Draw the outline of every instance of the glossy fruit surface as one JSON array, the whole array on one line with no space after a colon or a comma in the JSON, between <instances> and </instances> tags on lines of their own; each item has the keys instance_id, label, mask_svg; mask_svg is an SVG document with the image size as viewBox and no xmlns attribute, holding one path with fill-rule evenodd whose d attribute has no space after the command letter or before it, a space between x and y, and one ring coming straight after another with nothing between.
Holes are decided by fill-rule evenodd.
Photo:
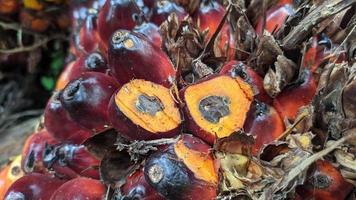
<instances>
[{"instance_id":1,"label":"glossy fruit surface","mask_svg":"<svg viewBox=\"0 0 356 200\"><path fill-rule=\"evenodd\" d=\"M4 200L16 200L20 199L33 200L41 200L50 199L52 195L65 181L46 175L35 173L31 173L22 177L13 183L6 193Z\"/></svg>"},{"instance_id":2,"label":"glossy fruit surface","mask_svg":"<svg viewBox=\"0 0 356 200\"><path fill-rule=\"evenodd\" d=\"M166 20L171 13L175 13L180 21L181 20L187 15L187 14L185 10L181 7L176 4L175 2L166 0L161 0L159 1L155 1L155 3L152 9L153 10L152 13L150 21L157 25L157 26L161 25L162 22Z\"/></svg>"},{"instance_id":3,"label":"glossy fruit surface","mask_svg":"<svg viewBox=\"0 0 356 200\"><path fill-rule=\"evenodd\" d=\"M273 105L277 110L282 118L283 119L287 118L290 119L294 119L300 107L307 105L311 102L315 94L316 90L316 84L313 76L309 70L305 70L302 75L299 83L296 84L284 89L273 101Z\"/></svg>"},{"instance_id":4,"label":"glossy fruit surface","mask_svg":"<svg viewBox=\"0 0 356 200\"><path fill-rule=\"evenodd\" d=\"M96 52L91 52L93 53L80 55L75 61L72 61L66 65L60 76L57 81L56 85L56 89L57 91L61 90L71 81L78 78L85 72L97 72L106 73L108 69L107 64L107 60L102 53Z\"/></svg>"},{"instance_id":5,"label":"glossy fruit surface","mask_svg":"<svg viewBox=\"0 0 356 200\"><path fill-rule=\"evenodd\" d=\"M121 191L125 198L130 199L153 200L164 200L165 198L158 193L154 188L149 185L145 179L144 174L142 168L131 175L127 177L127 179L124 185L122 186Z\"/></svg>"},{"instance_id":6,"label":"glossy fruit surface","mask_svg":"<svg viewBox=\"0 0 356 200\"><path fill-rule=\"evenodd\" d=\"M287 18L289 16L295 13L291 5L289 4L283 4L285 5L281 5L274 7L273 7L267 11L266 16L265 30L269 32L269 33L276 32L278 31ZM258 22L255 29L257 34L262 35L263 18L261 18Z\"/></svg>"},{"instance_id":7,"label":"glossy fruit surface","mask_svg":"<svg viewBox=\"0 0 356 200\"><path fill-rule=\"evenodd\" d=\"M158 26L150 22L146 23L142 23L141 25L135 27L133 31L139 33L143 34L148 39L154 44L159 47L161 47L162 39L160 32L160 30Z\"/></svg>"},{"instance_id":8,"label":"glossy fruit surface","mask_svg":"<svg viewBox=\"0 0 356 200\"><path fill-rule=\"evenodd\" d=\"M59 142L48 133L47 130L42 130L38 132L31 135L26 141L23 148L22 153L22 157L21 166L24 172L26 173L37 172L41 173L45 173L48 171L47 170L43 164L43 156L45 149L47 145L51 145L59 143Z\"/></svg>"},{"instance_id":9,"label":"glossy fruit surface","mask_svg":"<svg viewBox=\"0 0 356 200\"><path fill-rule=\"evenodd\" d=\"M98 18L98 29L100 37L103 43L107 45L109 44L110 38L116 30L121 29L131 30L137 25L136 21L140 16L141 13L138 6L136 5L135 1L127 0L107 0L102 9L100 10Z\"/></svg>"},{"instance_id":10,"label":"glossy fruit surface","mask_svg":"<svg viewBox=\"0 0 356 200\"><path fill-rule=\"evenodd\" d=\"M96 179L99 179L99 173L98 169L100 161L91 154L84 145L59 144L61 145L55 145L47 146L45 151L43 155L43 162L46 168L53 170L57 176L69 178L75 178L81 176L88 177Z\"/></svg>"},{"instance_id":11,"label":"glossy fruit surface","mask_svg":"<svg viewBox=\"0 0 356 200\"><path fill-rule=\"evenodd\" d=\"M255 143L252 149L253 155L256 155L263 146L272 142L277 139L281 136L285 129L284 123L282 119L279 115L277 111L271 106L267 104L260 102L254 102L251 106L246 119L244 126L244 131L255 136Z\"/></svg>"},{"instance_id":12,"label":"glossy fruit surface","mask_svg":"<svg viewBox=\"0 0 356 200\"><path fill-rule=\"evenodd\" d=\"M60 100L64 107L67 111L72 119L84 127L92 130L95 132L102 130L108 127L109 123L107 110L110 98L115 91L119 86L115 80L111 77L107 75L101 73L95 72L88 72L82 74L79 78L70 82L63 90L60 95Z\"/></svg>"},{"instance_id":13,"label":"glossy fruit surface","mask_svg":"<svg viewBox=\"0 0 356 200\"><path fill-rule=\"evenodd\" d=\"M197 25L202 32L208 30L207 36L206 40L209 41L217 30L219 25L221 22L226 12L224 7L217 1L203 0L200 5L199 9L196 12L194 16ZM234 42L230 31L230 27L227 20L223 25L215 41L218 44L214 51L218 55L227 57L227 60L233 59L235 53Z\"/></svg>"},{"instance_id":14,"label":"glossy fruit surface","mask_svg":"<svg viewBox=\"0 0 356 200\"><path fill-rule=\"evenodd\" d=\"M47 199L54 200L102 200L105 196L106 189L105 187L100 181L92 179L86 178L81 178L76 178L69 181L65 183L55 191L51 198Z\"/></svg>"},{"instance_id":15,"label":"glossy fruit surface","mask_svg":"<svg viewBox=\"0 0 356 200\"><path fill-rule=\"evenodd\" d=\"M58 140L65 143L67 142L76 144L80 144L84 142L88 138L93 135L92 134L91 130L85 128L81 126L77 123L72 120L60 101L59 98L59 92L54 93L52 97L47 104L44 115L44 125L48 131L48 133Z\"/></svg>"},{"instance_id":16,"label":"glossy fruit surface","mask_svg":"<svg viewBox=\"0 0 356 200\"><path fill-rule=\"evenodd\" d=\"M180 133L181 116L178 108L170 93L169 89L157 84L139 79L134 79L119 90L114 94L110 102L109 109L110 122L116 130L126 138L134 140L143 140L158 139L164 137L171 137Z\"/></svg>"},{"instance_id":17,"label":"glossy fruit surface","mask_svg":"<svg viewBox=\"0 0 356 200\"><path fill-rule=\"evenodd\" d=\"M176 72L168 56L158 46L154 45L142 34L124 30L120 30L115 32L110 43L109 54L108 53L109 66L114 77L122 84L128 83L131 79L142 79L156 83L170 88L170 86L175 78L175 74Z\"/></svg>"},{"instance_id":18,"label":"glossy fruit surface","mask_svg":"<svg viewBox=\"0 0 356 200\"><path fill-rule=\"evenodd\" d=\"M323 61L325 59L330 55L330 49L332 45L330 39L327 37L322 35L320 36L316 36L311 39L311 43L309 48L306 51L304 55L303 61L303 65L307 68L313 73L317 70L319 66ZM336 59L337 60L330 59L331 61L335 61L335 63L340 63L337 61L344 60L342 59L343 55L338 55ZM332 57L333 56L329 57L332 58Z\"/></svg>"},{"instance_id":19,"label":"glossy fruit surface","mask_svg":"<svg viewBox=\"0 0 356 200\"><path fill-rule=\"evenodd\" d=\"M89 13L86 18L79 32L79 42L78 47L82 52L83 53L90 53L95 51L99 48L100 38L98 32L96 21L97 17L97 13L91 13L89 9Z\"/></svg>"}]
</instances>

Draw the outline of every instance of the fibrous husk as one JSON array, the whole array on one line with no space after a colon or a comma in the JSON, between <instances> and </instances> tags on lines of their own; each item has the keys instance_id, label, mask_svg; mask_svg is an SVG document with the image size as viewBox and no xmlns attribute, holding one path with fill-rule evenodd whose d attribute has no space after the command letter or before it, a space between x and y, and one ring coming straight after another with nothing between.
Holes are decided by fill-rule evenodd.
<instances>
[{"instance_id":1,"label":"fibrous husk","mask_svg":"<svg viewBox=\"0 0 356 200\"><path fill-rule=\"evenodd\" d=\"M118 141L115 143L117 151L118 150L127 152L130 156L131 160L135 162L139 162L141 160L150 153L154 152L152 151L157 151L159 146L167 145L175 143L178 141L179 137L175 137L177 138L165 138L154 140L147 141L141 140L135 140L130 142L126 142Z\"/></svg>"},{"instance_id":2,"label":"fibrous husk","mask_svg":"<svg viewBox=\"0 0 356 200\"><path fill-rule=\"evenodd\" d=\"M344 145L338 147L332 154L334 156L335 160L335 166L338 166L342 174L347 181L350 182L356 186L356 160L355 156L356 150L356 138L351 138L351 139L347 141ZM326 148L334 144L336 142L331 140L326 144ZM356 129L354 129L350 130L355 132L356 130Z\"/></svg>"},{"instance_id":3,"label":"fibrous husk","mask_svg":"<svg viewBox=\"0 0 356 200\"><path fill-rule=\"evenodd\" d=\"M104 155L116 149L116 147L115 143L119 140L124 140L126 139L120 137L116 130L112 129L108 129L89 138L83 143L87 148L89 152L90 152L98 158L101 159L105 156Z\"/></svg>"},{"instance_id":4,"label":"fibrous husk","mask_svg":"<svg viewBox=\"0 0 356 200\"><path fill-rule=\"evenodd\" d=\"M229 20L234 34L233 33L234 39L234 47L236 50L235 56L237 60L246 60L256 47L256 35L255 30L248 19L245 13L244 12L244 8L242 4L240 3L237 4L234 4L233 8L229 16Z\"/></svg>"},{"instance_id":5,"label":"fibrous husk","mask_svg":"<svg viewBox=\"0 0 356 200\"><path fill-rule=\"evenodd\" d=\"M287 131L279 138L270 144L266 144L258 157L251 156L250 149L254 142L253 137L241 132L235 133L228 137L219 139L214 147L214 154L220 166L220 182L218 199L285 199L294 195L296 186L304 183L309 166L319 159L328 158L333 155L341 171L350 181L354 181L353 167L349 167L355 161L351 154L356 151L350 147L356 136L349 134L355 117L355 82L355 68L346 63L340 63L342 52L347 52L349 58L354 59L355 51L354 45L353 28L343 27L343 37L349 38L341 44L332 44L333 49L329 50L331 56L322 60L321 64L314 73L315 78L319 85L317 95L311 105L307 105L299 110L299 114L293 124L287 124ZM267 1L254 0L246 2L247 11L240 5L232 5L232 10L228 18L233 28L236 52L235 58L246 61L251 67L264 77L267 91L273 98L286 87L297 82L303 71L307 70L309 66L303 66L303 50L311 36L317 36L321 30L329 29L329 35L337 35L333 25L342 24L348 10L352 4L350 0L303 1L296 10L296 14L288 17L281 29L272 35L266 32L258 38L253 29L258 17L262 17L267 9L276 4L275 0ZM197 66L210 67L203 59L196 61ZM338 139L330 146L324 144L331 139ZM327 137L328 132L336 136ZM353 17L347 16L352 21ZM339 41L343 41L341 35ZM328 21L333 23L327 25ZM226 5L231 5L229 1Z\"/></svg>"},{"instance_id":6,"label":"fibrous husk","mask_svg":"<svg viewBox=\"0 0 356 200\"><path fill-rule=\"evenodd\" d=\"M225 14L209 41L207 37L208 30L201 31L198 26L194 23L191 18L187 17L183 21L179 22L177 17L173 12L168 18L168 19L161 24L160 29L162 36L162 47L170 58L172 62L176 67L179 86L184 86L193 83L198 80L214 73L215 69L219 69L226 60L229 48L228 42L221 47L219 43L222 29L226 23L227 17L231 7L228 7Z\"/></svg>"},{"instance_id":7,"label":"fibrous husk","mask_svg":"<svg viewBox=\"0 0 356 200\"><path fill-rule=\"evenodd\" d=\"M235 153L240 154L250 157L251 153L251 149L254 143L254 139L252 135L248 135L244 132L241 130L233 133L229 136L224 138L219 138L221 139L217 140L213 148L217 151L228 153L237 154Z\"/></svg>"},{"instance_id":8,"label":"fibrous husk","mask_svg":"<svg viewBox=\"0 0 356 200\"><path fill-rule=\"evenodd\" d=\"M220 194L218 199L228 199L234 197L241 197L243 196L248 199L254 196L253 192L265 187L265 184L271 181L260 164L256 160L252 160L251 151L254 141L253 137L244 133L243 131L239 131L225 138L219 139L214 147L216 159L219 161L219 169L221 177L219 188Z\"/></svg>"},{"instance_id":9,"label":"fibrous husk","mask_svg":"<svg viewBox=\"0 0 356 200\"><path fill-rule=\"evenodd\" d=\"M278 2L278 0L251 0L246 12L248 17L251 21L252 24L256 24L258 19L265 14L266 10L270 8Z\"/></svg>"},{"instance_id":10,"label":"fibrous husk","mask_svg":"<svg viewBox=\"0 0 356 200\"><path fill-rule=\"evenodd\" d=\"M277 60L274 64L274 68L269 68L269 69L264 78L264 88L268 94L268 95L272 97L276 97L293 79L294 76L298 69L296 64L291 60L282 55L278 55Z\"/></svg>"},{"instance_id":11,"label":"fibrous husk","mask_svg":"<svg viewBox=\"0 0 356 200\"><path fill-rule=\"evenodd\" d=\"M356 79L355 77L356 65L350 66L346 62L338 64L332 63L327 65L321 75L318 87L318 93L313 101L313 105L315 108L314 116L315 120L315 127L322 129L324 131L328 132L330 137L337 139L341 137L341 133L352 128L356 127L356 121L355 117L356 113L354 104L355 100Z\"/></svg>"},{"instance_id":12,"label":"fibrous husk","mask_svg":"<svg viewBox=\"0 0 356 200\"><path fill-rule=\"evenodd\" d=\"M199 57L204 48L206 37L207 32L201 32L195 24L193 23L191 18L186 18L180 23L175 13L172 13L165 22L161 24L160 28L162 36L162 48L166 51L178 72L178 76L182 75L188 72L192 71L192 64L193 60Z\"/></svg>"},{"instance_id":13,"label":"fibrous husk","mask_svg":"<svg viewBox=\"0 0 356 200\"><path fill-rule=\"evenodd\" d=\"M284 49L289 50L298 48L298 46L308 39L311 35L312 31L316 24L318 24L324 20L350 7L355 2L352 0L326 0L320 5L313 5L310 9L307 15L299 22L297 26L293 27L289 33L284 37L281 44Z\"/></svg>"},{"instance_id":14,"label":"fibrous husk","mask_svg":"<svg viewBox=\"0 0 356 200\"><path fill-rule=\"evenodd\" d=\"M338 150L345 150L343 144L350 141L355 140L355 132L349 131L343 135L346 135L339 140L334 142L319 152L314 152L314 147L313 140L315 136L312 132L298 133L296 127L300 120L296 120L297 124L293 124L286 132L281 139L285 138L284 141L276 141L271 144L265 146L258 158L252 157L246 150L252 144L253 140L247 138L251 137L242 132L236 133L231 137L220 139L214 149L216 158L219 161L221 178L219 199L232 199L240 197L251 199L284 199L294 196L295 188L299 185L303 184L306 178L308 168L316 161L324 157L332 152L336 149L337 154L335 157L340 160L341 172L346 174L350 182L354 181L353 167L349 168L355 160L350 154L345 155L345 151L341 154ZM304 111L301 116L311 113ZM303 120L311 120L304 116ZM347 152L351 152L349 148Z\"/></svg>"},{"instance_id":15,"label":"fibrous husk","mask_svg":"<svg viewBox=\"0 0 356 200\"><path fill-rule=\"evenodd\" d=\"M354 14L350 21L348 23L346 29L346 33L349 33L350 37L349 38L345 43L347 51L348 59L351 64L355 63L356 59L356 33L355 29L356 25L356 15Z\"/></svg>"},{"instance_id":16,"label":"fibrous husk","mask_svg":"<svg viewBox=\"0 0 356 200\"><path fill-rule=\"evenodd\" d=\"M290 156L282 156L286 159L276 159L284 162L278 162L288 167L283 170L283 174L272 184L265 190L263 192L259 199L264 199L268 198L275 199L286 199L287 195L294 191L295 187L300 184L303 184L306 177L307 170L311 164L325 156L329 154L334 150L339 147L347 141L356 137L355 132L348 132L346 135L321 151L312 153L304 150L299 147L290 149L293 151L289 151L285 152ZM299 135L305 137L303 140L307 138L311 138L308 132L307 135Z\"/></svg>"},{"instance_id":17,"label":"fibrous husk","mask_svg":"<svg viewBox=\"0 0 356 200\"><path fill-rule=\"evenodd\" d=\"M276 61L278 56L283 54L283 52L279 45L275 39L269 32L265 31L263 35L259 39L259 41L256 49L254 53L254 56L250 57L249 66L250 66L260 74L265 74L272 64Z\"/></svg>"},{"instance_id":18,"label":"fibrous husk","mask_svg":"<svg viewBox=\"0 0 356 200\"><path fill-rule=\"evenodd\" d=\"M350 77L350 78L344 87L342 97L343 110L346 118L353 119L355 119L356 117L356 103L355 105L356 99L356 76L355 72L351 72L353 77ZM356 68L354 68L355 69L356 71Z\"/></svg>"}]
</instances>

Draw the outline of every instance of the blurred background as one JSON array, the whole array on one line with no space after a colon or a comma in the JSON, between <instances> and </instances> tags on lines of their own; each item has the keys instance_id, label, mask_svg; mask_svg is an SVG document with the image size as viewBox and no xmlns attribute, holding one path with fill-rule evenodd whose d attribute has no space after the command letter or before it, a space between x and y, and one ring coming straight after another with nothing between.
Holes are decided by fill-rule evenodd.
<instances>
[{"instance_id":1,"label":"blurred background","mask_svg":"<svg viewBox=\"0 0 356 200\"><path fill-rule=\"evenodd\" d=\"M0 0L0 166L6 163L9 157L13 156L19 153L26 137L30 134L38 123L44 107L55 86L55 82L64 65L69 39L69 28L71 24L70 6L68 2L64 0ZM71 4L79 6L87 1L71 1Z\"/></svg>"}]
</instances>

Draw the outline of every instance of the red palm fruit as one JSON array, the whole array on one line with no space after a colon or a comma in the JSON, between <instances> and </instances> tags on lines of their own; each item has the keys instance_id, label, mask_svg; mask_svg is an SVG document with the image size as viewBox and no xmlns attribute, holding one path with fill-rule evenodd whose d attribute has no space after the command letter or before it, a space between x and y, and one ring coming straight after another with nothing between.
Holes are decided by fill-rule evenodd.
<instances>
[{"instance_id":1,"label":"red palm fruit","mask_svg":"<svg viewBox=\"0 0 356 200\"><path fill-rule=\"evenodd\" d=\"M261 102L254 102L251 106L249 111L244 125L244 129L246 133L252 134L255 138L255 143L252 149L253 156L257 154L263 145L268 144L277 139L281 136L285 129L284 123L278 113L273 107L268 105Z\"/></svg>"},{"instance_id":2,"label":"red palm fruit","mask_svg":"<svg viewBox=\"0 0 356 200\"><path fill-rule=\"evenodd\" d=\"M305 183L297 187L297 194L303 199L328 200L334 200L338 199L343 200L351 193L353 189L353 185L345 180L338 169L335 168L330 162L323 160L318 160L315 165L309 168Z\"/></svg>"},{"instance_id":3,"label":"red palm fruit","mask_svg":"<svg viewBox=\"0 0 356 200\"><path fill-rule=\"evenodd\" d=\"M81 72L78 68L74 67L76 62L77 61L72 61L65 65L64 69L59 76L59 77L56 83L55 90L58 91L62 90L72 79L72 77L74 77L81 74ZM78 59L80 59L79 57Z\"/></svg>"},{"instance_id":4,"label":"red palm fruit","mask_svg":"<svg viewBox=\"0 0 356 200\"><path fill-rule=\"evenodd\" d=\"M82 74L79 78L70 82L64 89L60 94L60 100L66 110L71 118L82 126L96 132L106 129L108 126L108 115L107 110L109 104L110 98L115 91L119 86L117 82L111 77L102 73L94 72L87 72Z\"/></svg>"},{"instance_id":5,"label":"red palm fruit","mask_svg":"<svg viewBox=\"0 0 356 200\"><path fill-rule=\"evenodd\" d=\"M239 77L252 86L255 94L256 99L265 103L271 103L272 100L268 95L264 89L263 84L263 79L252 69L248 66L243 63L242 62L233 60L225 64L221 69L220 74L229 74L233 77Z\"/></svg>"},{"instance_id":6,"label":"red palm fruit","mask_svg":"<svg viewBox=\"0 0 356 200\"><path fill-rule=\"evenodd\" d=\"M284 89L273 101L273 105L277 110L282 118L283 119L287 118L292 120L295 118L299 108L307 105L311 102L316 92L316 84L313 76L311 72L307 70L303 71L299 82L289 87Z\"/></svg>"},{"instance_id":7,"label":"red palm fruit","mask_svg":"<svg viewBox=\"0 0 356 200\"><path fill-rule=\"evenodd\" d=\"M43 12L29 11L31 10L22 9L20 13L20 17L21 25L26 28L36 32L43 32L47 30L50 25L50 20L47 15Z\"/></svg>"},{"instance_id":8,"label":"red palm fruit","mask_svg":"<svg viewBox=\"0 0 356 200\"><path fill-rule=\"evenodd\" d=\"M99 46L100 38L97 29L96 18L97 20L97 14L92 12L90 9L88 14L80 29L79 34L78 48L84 53L89 53L93 52L97 50Z\"/></svg>"},{"instance_id":9,"label":"red palm fruit","mask_svg":"<svg viewBox=\"0 0 356 200\"><path fill-rule=\"evenodd\" d=\"M203 30L209 28L209 34L208 32L209 37L211 37L218 27L219 24L225 14L225 10L224 7L217 2L215 1L203 0L200 5L200 6L195 15L198 26Z\"/></svg>"},{"instance_id":10,"label":"red palm fruit","mask_svg":"<svg viewBox=\"0 0 356 200\"><path fill-rule=\"evenodd\" d=\"M100 10L98 18L98 31L103 44L107 45L109 44L111 35L117 30L120 29L132 30L136 25L136 20L141 16L141 12L139 8L134 1L128 0L107 0L102 9Z\"/></svg>"},{"instance_id":11,"label":"red palm fruit","mask_svg":"<svg viewBox=\"0 0 356 200\"><path fill-rule=\"evenodd\" d=\"M43 164L43 156L45 149L46 145L51 145L59 143L59 142L50 135L47 131L47 130L44 129L40 131L31 135L26 141L22 150L22 159L21 164L22 170L26 173L34 172L45 173L47 170Z\"/></svg>"},{"instance_id":12,"label":"red palm fruit","mask_svg":"<svg viewBox=\"0 0 356 200\"><path fill-rule=\"evenodd\" d=\"M308 68L310 71L314 73L325 58L326 60L330 54L330 50L332 46L330 39L326 36L322 34L323 35L313 37L311 45L307 50L304 55L303 59L303 63L304 67ZM345 60L345 58L341 52L341 56L340 54L337 54L338 58L334 58L333 56L329 57L331 62L339 63Z\"/></svg>"},{"instance_id":13,"label":"red palm fruit","mask_svg":"<svg viewBox=\"0 0 356 200\"><path fill-rule=\"evenodd\" d=\"M143 171L143 169L140 169L131 175L127 177L125 184L121 187L121 191L124 196L128 199L153 200L165 200L165 198L160 195L154 188L149 185L145 179Z\"/></svg>"},{"instance_id":14,"label":"red palm fruit","mask_svg":"<svg viewBox=\"0 0 356 200\"><path fill-rule=\"evenodd\" d=\"M70 12L72 20L71 19L72 23L73 30L79 30L90 12L88 11L91 6L91 1L87 1L83 2L72 2L70 5Z\"/></svg>"},{"instance_id":15,"label":"red palm fruit","mask_svg":"<svg viewBox=\"0 0 356 200\"><path fill-rule=\"evenodd\" d=\"M169 87L174 79L176 72L170 60L163 50L162 50L157 46L152 44L144 35L137 33L124 30L120 30L115 32L110 43L109 54L108 52L109 67L115 78L122 84L128 83L131 79L143 79Z\"/></svg>"},{"instance_id":16,"label":"red palm fruit","mask_svg":"<svg viewBox=\"0 0 356 200\"><path fill-rule=\"evenodd\" d=\"M10 186L17 180L23 176L24 174L22 170L21 169L21 159L22 159L21 155L20 155L16 157L11 163L1 170L0 175L0 199L4 199L5 194Z\"/></svg>"},{"instance_id":17,"label":"red palm fruit","mask_svg":"<svg viewBox=\"0 0 356 200\"><path fill-rule=\"evenodd\" d=\"M201 31L207 30L208 28L207 40L210 40L214 33L216 32L219 25L225 14L225 8L216 1L202 1L199 8L196 13L195 18L197 24ZM228 60L232 59L235 53L234 48L234 42L232 36L230 32L230 27L227 21L223 26L217 39L218 47L223 51L228 51L223 53L224 56L228 57Z\"/></svg>"},{"instance_id":18,"label":"red palm fruit","mask_svg":"<svg viewBox=\"0 0 356 200\"><path fill-rule=\"evenodd\" d=\"M78 124L72 120L60 101L59 97L59 93L54 93L54 94L47 104L44 114L44 126L53 137L62 142L67 143L81 144L88 138L92 136L91 130L82 127Z\"/></svg>"},{"instance_id":19,"label":"red palm fruit","mask_svg":"<svg viewBox=\"0 0 356 200\"><path fill-rule=\"evenodd\" d=\"M19 2L16 0L0 0L0 14L12 14L16 13L19 9Z\"/></svg>"},{"instance_id":20,"label":"red palm fruit","mask_svg":"<svg viewBox=\"0 0 356 200\"><path fill-rule=\"evenodd\" d=\"M94 179L85 178L81 177L80 178L76 178L69 181L65 183L55 191L50 200L100 200L104 199L106 191L106 190L105 186L99 181Z\"/></svg>"},{"instance_id":21,"label":"red palm fruit","mask_svg":"<svg viewBox=\"0 0 356 200\"><path fill-rule=\"evenodd\" d=\"M67 65L57 81L56 86L56 90L60 90L64 88L69 82L80 77L83 72L99 72L106 73L108 70L106 58L100 53L98 52L92 52L92 53L84 55L80 55L76 60L71 62Z\"/></svg>"},{"instance_id":22,"label":"red palm fruit","mask_svg":"<svg viewBox=\"0 0 356 200\"><path fill-rule=\"evenodd\" d=\"M52 195L65 181L46 175L35 173L31 173L22 177L13 183L8 190L5 196L4 200L24 199L29 200L43 200L50 199Z\"/></svg>"},{"instance_id":23,"label":"red palm fruit","mask_svg":"<svg viewBox=\"0 0 356 200\"><path fill-rule=\"evenodd\" d=\"M146 6L151 9L152 8L154 7L155 3L157 0L142 0L145 6Z\"/></svg>"},{"instance_id":24,"label":"red palm fruit","mask_svg":"<svg viewBox=\"0 0 356 200\"><path fill-rule=\"evenodd\" d=\"M293 5L293 4L295 0L279 0L277 4L278 5L283 5L288 4Z\"/></svg>"},{"instance_id":25,"label":"red palm fruit","mask_svg":"<svg viewBox=\"0 0 356 200\"><path fill-rule=\"evenodd\" d=\"M219 75L217 76L212 76L201 80L187 87L180 91L180 99L185 103L184 110L187 129L193 134L199 137L210 144L213 144L216 138L221 138L226 137L243 127L244 122L251 103L253 99L253 92L251 86L238 77L232 77L228 75Z\"/></svg>"},{"instance_id":26,"label":"red palm fruit","mask_svg":"<svg viewBox=\"0 0 356 200\"><path fill-rule=\"evenodd\" d=\"M83 62L84 63L80 65L84 72L85 71L89 71L106 73L108 70L107 62L107 58L101 53L97 52L92 52L84 57Z\"/></svg>"},{"instance_id":27,"label":"red palm fruit","mask_svg":"<svg viewBox=\"0 0 356 200\"><path fill-rule=\"evenodd\" d=\"M78 34L74 34L70 36L69 41L69 54L67 55L72 55L73 57L77 57L81 55L82 53L80 49L78 48L79 40L79 36ZM64 68L65 70L65 67Z\"/></svg>"},{"instance_id":28,"label":"red palm fruit","mask_svg":"<svg viewBox=\"0 0 356 200\"><path fill-rule=\"evenodd\" d=\"M303 64L304 66L309 68L311 72L314 72L317 68L321 61L321 60L323 57L321 54L320 49L321 51L322 46L318 45L318 41L317 37L313 37L311 46L306 52L304 56Z\"/></svg>"},{"instance_id":29,"label":"red palm fruit","mask_svg":"<svg viewBox=\"0 0 356 200\"><path fill-rule=\"evenodd\" d=\"M57 175L65 177L74 178L80 176L91 177L89 178L99 179L99 173L98 168L100 161L89 152L86 147L82 145L61 144L59 145L53 145L47 146L46 150L44 153L43 162L46 167L55 171Z\"/></svg>"},{"instance_id":30,"label":"red palm fruit","mask_svg":"<svg viewBox=\"0 0 356 200\"><path fill-rule=\"evenodd\" d=\"M210 152L210 146L206 144L201 140L190 135L182 135L176 143L169 145L166 149L157 151L147 159L144 168L145 180L158 192L167 199L202 199L206 200L215 199L218 181L218 176L212 155Z\"/></svg>"},{"instance_id":31,"label":"red palm fruit","mask_svg":"<svg viewBox=\"0 0 356 200\"><path fill-rule=\"evenodd\" d=\"M142 13L142 15L139 22L140 24L142 21L146 21L146 19L148 19L151 13L151 8L146 5L145 4L144 0L134 0L137 6L138 6Z\"/></svg>"},{"instance_id":32,"label":"red palm fruit","mask_svg":"<svg viewBox=\"0 0 356 200\"><path fill-rule=\"evenodd\" d=\"M184 9L184 8L176 4L175 2L166 0L161 0L159 1L155 1L154 5L152 9L152 13L150 21L159 26L166 20L171 13L175 13L177 16L179 21L183 20L184 17L188 15L188 14Z\"/></svg>"},{"instance_id":33,"label":"red palm fruit","mask_svg":"<svg viewBox=\"0 0 356 200\"><path fill-rule=\"evenodd\" d=\"M196 13L195 16L197 25L199 26L202 31L208 29L209 29L208 36L209 40L210 39L217 29L221 21L225 14L225 10L224 7L217 2L213 1L202 1L199 8Z\"/></svg>"},{"instance_id":34,"label":"red palm fruit","mask_svg":"<svg viewBox=\"0 0 356 200\"><path fill-rule=\"evenodd\" d=\"M159 27L154 24L150 22L146 23L142 23L141 25L134 27L136 28L132 31L143 34L146 38L154 44L159 47L161 47L162 39L160 32L160 31Z\"/></svg>"},{"instance_id":35,"label":"red palm fruit","mask_svg":"<svg viewBox=\"0 0 356 200\"><path fill-rule=\"evenodd\" d=\"M137 140L147 140L156 139L164 137L171 137L180 133L181 116L178 107L177 107L169 89L160 85L147 81L139 79L135 79L125 85L112 96L109 106L109 115L112 126L121 134L128 139Z\"/></svg>"},{"instance_id":36,"label":"red palm fruit","mask_svg":"<svg viewBox=\"0 0 356 200\"><path fill-rule=\"evenodd\" d=\"M295 12L290 4L285 4L283 5L278 5L267 10L266 15L265 30L271 33L274 31L274 32L278 31L287 18L289 16L294 14L294 12ZM263 21L263 17L261 17L258 21L255 30L258 35L262 35Z\"/></svg>"}]
</instances>

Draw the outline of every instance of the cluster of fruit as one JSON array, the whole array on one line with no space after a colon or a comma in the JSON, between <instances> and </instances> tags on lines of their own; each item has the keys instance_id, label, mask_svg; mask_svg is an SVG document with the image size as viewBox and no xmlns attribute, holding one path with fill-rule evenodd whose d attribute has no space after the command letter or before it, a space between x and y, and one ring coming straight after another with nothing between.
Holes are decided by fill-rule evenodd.
<instances>
[{"instance_id":1,"label":"cluster of fruit","mask_svg":"<svg viewBox=\"0 0 356 200\"><path fill-rule=\"evenodd\" d=\"M328 45L321 45L326 38L322 36L313 37L313 42L304 55L304 67L295 83L281 86L281 91L267 90L266 78L241 61L233 60L239 52L235 47L234 34L225 16L231 10L216 1L204 0L200 1L109 0L90 2L90 7L74 7L76 14L70 50L76 59L68 63L57 83L55 92L46 107L44 115L44 127L29 138L24 146L20 166L25 175L17 173L18 179L13 177L14 167L4 173L3 199L67 199L100 199L111 195L108 184L115 189L114 196L124 199L216 199L224 178L218 172L220 168L237 162L249 168L240 174L260 173L257 166L251 166L253 156L258 156L263 146L283 137L286 129L285 120L295 121L299 108L311 103L317 88L317 81L313 74L319 64L328 54ZM353 186L344 180L339 171L326 161L318 161L309 176L316 178L297 189L296 198L304 199L312 196L317 199L344 199ZM281 1L267 11L266 21L261 17L255 25L256 35L263 35L263 29L271 33L278 31L288 16L295 12L292 1ZM221 153L215 154L211 149L242 149L239 153L245 152L245 144L220 142L227 138L237 137L240 128L254 137L254 143L249 147L250 157L241 155L228 163ZM103 143L99 149L92 151L87 145L92 139L114 130L114 137ZM144 158L125 160L125 149L131 156L137 151ZM108 152L105 144L110 143L124 148ZM238 189L241 181L228 183ZM278 55L277 61L291 63ZM42 2L38 3L31 8L39 9ZM285 82L293 79L287 73ZM317 189L314 182L320 182ZM138 149L132 149L134 143Z\"/></svg>"}]
</instances>

